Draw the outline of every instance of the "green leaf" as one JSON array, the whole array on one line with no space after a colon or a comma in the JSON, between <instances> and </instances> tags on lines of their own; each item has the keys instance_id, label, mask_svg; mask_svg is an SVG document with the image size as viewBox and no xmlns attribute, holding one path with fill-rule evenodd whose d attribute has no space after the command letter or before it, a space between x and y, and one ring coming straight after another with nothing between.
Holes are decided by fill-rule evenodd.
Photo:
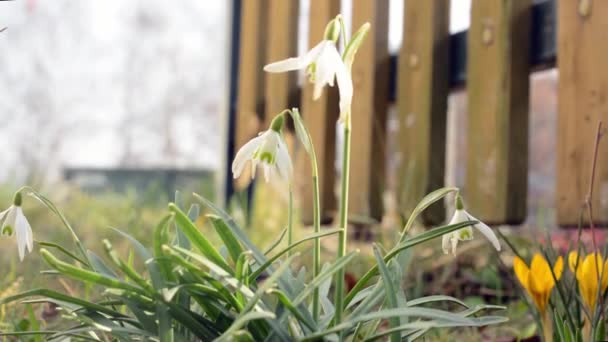
<instances>
[{"instance_id":1,"label":"green leaf","mask_svg":"<svg viewBox=\"0 0 608 342\"><path fill-rule=\"evenodd\" d=\"M306 297L312 293L314 289L315 289L324 283L324 281L330 278L337 272L346 266L358 253L358 251L354 251L349 253L344 256L339 258L326 269L319 273L319 275L313 279L298 295L293 301L294 305L298 305L303 302Z\"/></svg>"},{"instance_id":2,"label":"green leaf","mask_svg":"<svg viewBox=\"0 0 608 342\"><path fill-rule=\"evenodd\" d=\"M169 227L171 219L171 215L166 215L157 225L154 230L154 239L153 243L154 247L154 254L158 261L157 261L159 270L162 274L163 279L171 280L175 279L172 269L171 265L168 260L164 259L164 255L162 249L162 245L167 244L168 237L167 231Z\"/></svg>"},{"instance_id":3,"label":"green leaf","mask_svg":"<svg viewBox=\"0 0 608 342\"><path fill-rule=\"evenodd\" d=\"M469 307L467 304L456 298L450 296L442 295L432 295L430 296L422 297L410 300L407 302L407 306L415 306L429 303L433 302L444 301L453 302L458 304L468 309Z\"/></svg>"},{"instance_id":4,"label":"green leaf","mask_svg":"<svg viewBox=\"0 0 608 342\"><path fill-rule=\"evenodd\" d=\"M451 232L477 223L477 221L466 221L461 223L435 228L408 239L396 246L384 257L384 261L387 263L401 252L417 245ZM373 276L377 274L378 270L377 266L374 266L363 275L348 294L345 299L345 305L347 306L357 293L364 288Z\"/></svg>"},{"instance_id":5,"label":"green leaf","mask_svg":"<svg viewBox=\"0 0 608 342\"><path fill-rule=\"evenodd\" d=\"M44 289L34 289L11 296L0 299L0 305L9 303L26 298L37 296L41 296L67 303L69 303L88 310L100 312L113 317L128 317L122 314L104 306L81 299L60 293L52 290Z\"/></svg>"},{"instance_id":6,"label":"green leaf","mask_svg":"<svg viewBox=\"0 0 608 342\"><path fill-rule=\"evenodd\" d=\"M224 243L232 260L236 263L239 257L243 253L243 249L237 239L224 222L221 218L215 215L207 215L215 229L218 234Z\"/></svg>"},{"instance_id":7,"label":"green leaf","mask_svg":"<svg viewBox=\"0 0 608 342\"><path fill-rule=\"evenodd\" d=\"M233 276L229 273L225 271L222 267L216 264L212 261L202 256L181 248L172 246L165 246L165 248L189 257L193 260L205 266L211 271L215 278L229 285L233 288L241 292L248 299L252 298L254 294L249 288L245 286Z\"/></svg>"},{"instance_id":8,"label":"green leaf","mask_svg":"<svg viewBox=\"0 0 608 342\"><path fill-rule=\"evenodd\" d=\"M377 246L374 245L373 249L377 264L379 268L380 274L382 278L385 289L386 297L386 301L388 304L388 308L397 308L398 306L396 292L401 289L396 289L393 283L393 279L391 278L390 273L383 259ZM400 321L399 317L391 317L389 320L389 329L398 327L400 325ZM391 342L400 342L401 340L400 333L396 330L390 337Z\"/></svg>"},{"instance_id":9,"label":"green leaf","mask_svg":"<svg viewBox=\"0 0 608 342\"><path fill-rule=\"evenodd\" d=\"M278 238L274 241L272 243L266 250L264 253L264 255L268 255L269 254L281 243L287 232L287 228L286 228L282 230Z\"/></svg>"},{"instance_id":10,"label":"green leaf","mask_svg":"<svg viewBox=\"0 0 608 342\"><path fill-rule=\"evenodd\" d=\"M455 326L476 326L479 324L476 320L460 316L460 315L436 309L422 308L413 308L407 307L405 308L389 309L381 310L349 319L329 329L313 334L307 336L301 341L313 341L330 334L350 330L360 323L378 319L388 319L394 317L409 317L422 318L432 320L441 320L447 323L452 323L459 324ZM415 323L407 323L411 324Z\"/></svg>"},{"instance_id":11,"label":"green leaf","mask_svg":"<svg viewBox=\"0 0 608 342\"><path fill-rule=\"evenodd\" d=\"M80 258L76 256L72 253L70 252L62 246L54 243L42 241L36 241L40 246L47 247L55 248L57 249L67 256L79 262L84 265L87 265L87 262Z\"/></svg>"},{"instance_id":12,"label":"green leaf","mask_svg":"<svg viewBox=\"0 0 608 342\"><path fill-rule=\"evenodd\" d=\"M118 277L115 272L106 265L105 264L101 258L97 256L94 252L93 252L89 250L87 251L93 270L95 271L109 277L118 279Z\"/></svg>"},{"instance_id":13,"label":"green leaf","mask_svg":"<svg viewBox=\"0 0 608 342\"><path fill-rule=\"evenodd\" d=\"M275 319L276 317L274 313L265 311L261 311L259 312L249 312L241 316L233 323L229 329L224 332L216 341L220 342L221 341L232 341L232 335L243 327L249 322L254 320L265 319Z\"/></svg>"},{"instance_id":14,"label":"green leaf","mask_svg":"<svg viewBox=\"0 0 608 342\"><path fill-rule=\"evenodd\" d=\"M431 205L451 193L459 192L459 189L454 187L445 187L433 191L425 196L417 205L410 216L403 230L399 241L402 242L404 241L411 227L421 213L425 210Z\"/></svg>"},{"instance_id":15,"label":"green leaf","mask_svg":"<svg viewBox=\"0 0 608 342\"><path fill-rule=\"evenodd\" d=\"M166 287L164 279L161 275L159 267L151 252L145 247L137 240L130 235L121 231L120 229L112 228L113 230L121 235L128 240L135 249L138 254L144 261L150 276L153 285L156 290L159 290Z\"/></svg>"},{"instance_id":16,"label":"green leaf","mask_svg":"<svg viewBox=\"0 0 608 342\"><path fill-rule=\"evenodd\" d=\"M211 242L202 234L188 217L174 204L170 202L169 206L169 210L175 214L175 220L184 233L195 247L211 261L219 266L227 272L232 274L232 270L221 255L215 248Z\"/></svg>"},{"instance_id":17,"label":"green leaf","mask_svg":"<svg viewBox=\"0 0 608 342\"><path fill-rule=\"evenodd\" d=\"M267 260L267 261L254 271L250 277L250 282L254 282L268 267L282 256L294 248L303 243L310 240L313 240L330 235L336 234L342 231L342 229L333 229L329 230L326 230L320 233L312 234L302 239L295 242L291 245L285 248Z\"/></svg>"},{"instance_id":18,"label":"green leaf","mask_svg":"<svg viewBox=\"0 0 608 342\"><path fill-rule=\"evenodd\" d=\"M59 260L55 257L47 250L43 248L40 253L45 261L52 267L61 273L69 277L89 283L136 292L137 293L145 293L139 288L116 279L102 275L98 273L76 267Z\"/></svg>"}]
</instances>

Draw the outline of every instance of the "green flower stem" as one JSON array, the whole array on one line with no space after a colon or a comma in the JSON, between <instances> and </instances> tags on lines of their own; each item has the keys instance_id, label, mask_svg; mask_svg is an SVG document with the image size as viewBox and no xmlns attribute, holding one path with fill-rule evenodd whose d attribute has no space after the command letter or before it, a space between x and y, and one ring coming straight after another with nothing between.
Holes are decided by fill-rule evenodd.
<instances>
[{"instance_id":1,"label":"green flower stem","mask_svg":"<svg viewBox=\"0 0 608 342\"><path fill-rule=\"evenodd\" d=\"M291 184L289 186L289 192L288 213L288 246L291 246L293 243L293 190ZM291 250L288 254L289 257L292 253Z\"/></svg>"},{"instance_id":2,"label":"green flower stem","mask_svg":"<svg viewBox=\"0 0 608 342\"><path fill-rule=\"evenodd\" d=\"M318 168L316 154L313 147L310 152L312 170L313 192L313 226L315 234L320 233L320 200L319 189ZM313 280L320 274L321 258L321 242L319 238L314 241L313 260ZM313 318L315 322L318 322L320 315L320 304L319 289L315 288L313 292L313 300L312 304Z\"/></svg>"},{"instance_id":3,"label":"green flower stem","mask_svg":"<svg viewBox=\"0 0 608 342\"><path fill-rule=\"evenodd\" d=\"M337 259L341 258L346 254L347 234L348 212L349 181L350 165L351 133L350 114L346 112L344 126L344 140L342 166L341 193L340 202L339 221L341 232L339 233L338 252ZM335 305L335 315L334 324L340 324L342 320L344 305L344 283L345 271L342 267L336 274Z\"/></svg>"}]
</instances>

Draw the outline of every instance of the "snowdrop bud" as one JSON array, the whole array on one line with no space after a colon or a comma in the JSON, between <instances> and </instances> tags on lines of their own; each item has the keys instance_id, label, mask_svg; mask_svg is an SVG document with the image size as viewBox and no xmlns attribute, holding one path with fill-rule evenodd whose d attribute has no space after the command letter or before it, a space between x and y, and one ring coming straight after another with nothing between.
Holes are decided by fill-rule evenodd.
<instances>
[{"instance_id":1,"label":"snowdrop bud","mask_svg":"<svg viewBox=\"0 0 608 342\"><path fill-rule=\"evenodd\" d=\"M275 117L271 123L270 128L271 129L276 132L279 133L281 132L283 125L284 121L283 114L283 112Z\"/></svg>"},{"instance_id":2,"label":"snowdrop bud","mask_svg":"<svg viewBox=\"0 0 608 342\"><path fill-rule=\"evenodd\" d=\"M16 206L20 207L22 204L22 197L21 192L16 192L13 198L13 204Z\"/></svg>"},{"instance_id":3,"label":"snowdrop bud","mask_svg":"<svg viewBox=\"0 0 608 342\"><path fill-rule=\"evenodd\" d=\"M463 210L464 208L464 206L462 198L459 194L456 194L455 199L455 206L456 210Z\"/></svg>"},{"instance_id":4,"label":"snowdrop bud","mask_svg":"<svg viewBox=\"0 0 608 342\"><path fill-rule=\"evenodd\" d=\"M324 40L329 40L335 42L339 39L340 31L340 26L339 17L336 17L328 23L325 29L324 36Z\"/></svg>"}]
</instances>

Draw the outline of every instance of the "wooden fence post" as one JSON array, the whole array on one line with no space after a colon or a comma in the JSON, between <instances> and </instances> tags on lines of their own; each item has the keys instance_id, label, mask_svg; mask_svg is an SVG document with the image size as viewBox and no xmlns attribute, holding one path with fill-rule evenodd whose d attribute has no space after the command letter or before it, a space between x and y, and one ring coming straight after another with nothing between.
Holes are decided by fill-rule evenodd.
<instances>
[{"instance_id":1,"label":"wooden fence post","mask_svg":"<svg viewBox=\"0 0 608 342\"><path fill-rule=\"evenodd\" d=\"M558 5L558 65L559 73L558 96L557 165L557 215L559 224L577 226L581 207L589 189L594 138L599 120L603 120L604 128L608 122L608 51L606 47L608 27L608 1L577 0L559 0ZM592 201L595 222L604 224L608 222L608 141L603 137L599 149ZM586 214L583 219L588 222Z\"/></svg>"},{"instance_id":2,"label":"wooden fence post","mask_svg":"<svg viewBox=\"0 0 608 342\"><path fill-rule=\"evenodd\" d=\"M467 86L469 114L467 136L467 174L465 190L465 203L469 210L487 223L520 223L525 219L527 203L528 136L529 86L529 49L531 0L503 1L472 0L471 23L468 36L468 67Z\"/></svg>"},{"instance_id":3,"label":"wooden fence post","mask_svg":"<svg viewBox=\"0 0 608 342\"><path fill-rule=\"evenodd\" d=\"M335 155L336 123L339 114L337 89L326 87L322 96L317 101L313 101L312 96L313 88L311 83L306 79L303 87L301 101L303 118L310 132L316 152L319 171L320 203L321 208L320 212L322 221L326 222L331 219L336 207L336 199L334 193L335 171ZM310 48L322 40L326 24L340 12L340 0L310 0L310 10L308 48ZM309 161L305 151L301 149L298 153L296 173L297 179L296 185L298 190L302 221L307 224L313 223L312 181Z\"/></svg>"},{"instance_id":4,"label":"wooden fence post","mask_svg":"<svg viewBox=\"0 0 608 342\"><path fill-rule=\"evenodd\" d=\"M261 127L261 121L264 111L263 107L264 93L264 77L262 68L266 60L265 51L261 46L265 46L267 32L266 28L267 16L267 0L247 0L242 2L240 41L240 61L238 83L238 92L236 120L235 152L259 132ZM234 182L237 191L245 188L251 181L250 169L246 168L240 178Z\"/></svg>"},{"instance_id":5,"label":"wooden fence post","mask_svg":"<svg viewBox=\"0 0 608 342\"><path fill-rule=\"evenodd\" d=\"M362 46L358 51L357 56L352 68L354 95L351 115L353 132L350 182L349 203L350 219L356 221L360 218L364 222L370 219L380 220L382 216L383 191L386 177L385 173L386 155L386 123L388 107L389 64L388 41L388 0L353 0L352 29L353 34L362 25L368 21L372 26Z\"/></svg>"},{"instance_id":6,"label":"wooden fence post","mask_svg":"<svg viewBox=\"0 0 608 342\"><path fill-rule=\"evenodd\" d=\"M450 4L449 0L409 0L405 2L404 15L403 42L398 58L398 84L397 101L400 122L399 135L399 161L397 195L400 210L410 213L425 194L443 186L445 170L445 149L447 101L449 90L449 24ZM444 206L440 204L432 207L425 213L426 222L437 223L444 219Z\"/></svg>"},{"instance_id":7,"label":"wooden fence post","mask_svg":"<svg viewBox=\"0 0 608 342\"><path fill-rule=\"evenodd\" d=\"M262 25L268 25L268 32L266 50L266 62L269 63L296 56L298 52L298 33L299 11L299 0L268 0L268 16L269 20ZM297 104L294 99L298 92L297 78L298 72L287 72L285 73L266 73L265 86L265 126L269 126L274 116L285 109L288 109Z\"/></svg>"}]
</instances>

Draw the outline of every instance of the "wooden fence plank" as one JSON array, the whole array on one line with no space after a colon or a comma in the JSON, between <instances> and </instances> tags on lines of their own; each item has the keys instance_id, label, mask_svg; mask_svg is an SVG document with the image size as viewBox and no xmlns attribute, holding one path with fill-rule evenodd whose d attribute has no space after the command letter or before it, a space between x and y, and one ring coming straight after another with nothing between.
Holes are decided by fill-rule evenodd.
<instances>
[{"instance_id":1,"label":"wooden fence plank","mask_svg":"<svg viewBox=\"0 0 608 342\"><path fill-rule=\"evenodd\" d=\"M354 89L354 95L352 110L352 129L355 137L352 141L353 157L351 161L349 204L350 219L356 221L358 217L363 218L382 219L382 193L384 189L386 156L386 124L388 105L389 65L388 40L388 18L389 0L353 0L352 29L353 34L362 25L368 21L371 25L371 30L358 52L357 57L352 69Z\"/></svg>"},{"instance_id":2,"label":"wooden fence plank","mask_svg":"<svg viewBox=\"0 0 608 342\"><path fill-rule=\"evenodd\" d=\"M235 128L235 152L259 132L261 128L261 120L263 116L264 84L263 66L266 61L264 49L259 46L265 46L267 32L266 28L267 16L267 0L248 0L242 2L240 41L240 61L238 77L238 99ZM242 190L251 182L250 169L246 168L241 176L235 183L236 190Z\"/></svg>"},{"instance_id":3,"label":"wooden fence plank","mask_svg":"<svg viewBox=\"0 0 608 342\"><path fill-rule=\"evenodd\" d=\"M405 2L404 15L403 42L398 58L398 91L397 102L400 122L399 135L399 163L397 193L400 209L410 212L426 193L443 186L444 182L447 99L449 92L449 24L450 4L449 0L409 1ZM426 222L437 223L444 219L444 206L440 203L425 212Z\"/></svg>"},{"instance_id":4,"label":"wooden fence plank","mask_svg":"<svg viewBox=\"0 0 608 342\"><path fill-rule=\"evenodd\" d=\"M331 219L337 205L334 193L335 171L335 156L336 122L339 114L337 88L326 88L322 96L316 101L312 100L313 85L305 80L301 100L301 106L303 118L310 132L316 152L319 171L320 203L321 208L320 212L322 221L326 222ZM310 0L310 9L308 47L310 48L322 40L326 24L340 12L340 0ZM296 182L302 221L308 224L313 222L312 181L308 157L302 149L298 152L296 174L297 178Z\"/></svg>"},{"instance_id":5,"label":"wooden fence plank","mask_svg":"<svg viewBox=\"0 0 608 342\"><path fill-rule=\"evenodd\" d=\"M495 1L475 0L472 3L471 22L468 38L468 73L467 86L469 111L468 124L467 176L465 190L467 207L481 219L489 223L520 223L526 218L528 153L529 66L530 12L531 0L512 1L508 0Z\"/></svg>"},{"instance_id":6,"label":"wooden fence plank","mask_svg":"<svg viewBox=\"0 0 608 342\"><path fill-rule=\"evenodd\" d=\"M558 97L557 164L557 194L558 224L577 226L582 203L587 195L590 179L594 138L599 120L603 120L605 125L608 121L608 51L605 46L608 39L608 1L575 0L560 0L558 4L558 62L559 74ZM606 153L606 142L604 137L599 149L592 203L595 222L604 224L608 222L608 153Z\"/></svg>"},{"instance_id":7,"label":"wooden fence plank","mask_svg":"<svg viewBox=\"0 0 608 342\"><path fill-rule=\"evenodd\" d=\"M299 0L269 0L267 9L269 21L263 25L268 25L268 36L266 48L266 62L269 63L295 56L298 54L298 30ZM269 126L274 116L285 109L291 108L295 104L293 96L298 92L298 88L297 81L298 73L294 72L288 72L286 73L266 73L265 86L265 126Z\"/></svg>"}]
</instances>

